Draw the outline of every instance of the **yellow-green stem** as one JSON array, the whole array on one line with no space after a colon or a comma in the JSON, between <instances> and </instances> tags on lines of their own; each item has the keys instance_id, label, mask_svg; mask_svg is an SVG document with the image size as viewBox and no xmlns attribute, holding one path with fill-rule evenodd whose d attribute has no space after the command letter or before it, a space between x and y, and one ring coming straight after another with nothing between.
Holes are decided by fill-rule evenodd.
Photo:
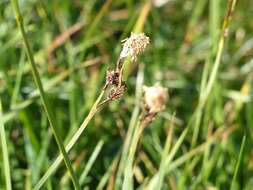
<instances>
[{"instance_id":1,"label":"yellow-green stem","mask_svg":"<svg viewBox=\"0 0 253 190\"><path fill-rule=\"evenodd\" d=\"M0 100L0 135L2 150L3 156L3 160L4 172L6 184L6 190L10 190L12 189L11 182L10 168L9 161L8 150L5 131L3 120L2 107L1 98Z\"/></svg>"}]
</instances>

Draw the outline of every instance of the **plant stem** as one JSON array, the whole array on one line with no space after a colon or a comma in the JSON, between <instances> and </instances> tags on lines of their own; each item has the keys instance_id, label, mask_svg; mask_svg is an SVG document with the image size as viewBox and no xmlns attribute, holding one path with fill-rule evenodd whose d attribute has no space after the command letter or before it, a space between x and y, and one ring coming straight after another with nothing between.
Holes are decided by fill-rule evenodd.
<instances>
[{"instance_id":1,"label":"plant stem","mask_svg":"<svg viewBox=\"0 0 253 190\"><path fill-rule=\"evenodd\" d=\"M197 138L199 131L199 125L200 121L201 111L204 107L212 90L216 80L221 61L221 57L223 52L225 40L227 38L229 29L230 22L234 11L237 0L229 0L228 3L228 8L224 19L222 28L219 41L218 44L216 56L215 61L210 74L208 81L206 83L206 87L201 88L201 93L198 106L197 107L193 115L195 115L197 120L196 122L197 124L194 130L191 146L192 148L196 144Z\"/></svg>"},{"instance_id":2,"label":"plant stem","mask_svg":"<svg viewBox=\"0 0 253 190\"><path fill-rule=\"evenodd\" d=\"M5 130L3 120L2 107L1 98L0 101L0 132L1 142L3 157L4 174L5 175L6 187L7 190L11 190L12 189L11 182L10 169L8 153L8 149L6 139Z\"/></svg>"},{"instance_id":3,"label":"plant stem","mask_svg":"<svg viewBox=\"0 0 253 190\"><path fill-rule=\"evenodd\" d=\"M96 159L102 148L104 143L103 140L100 140L97 144L95 148L94 149L94 150L87 163L84 170L80 176L79 180L80 184L84 184L86 178Z\"/></svg>"},{"instance_id":4,"label":"plant stem","mask_svg":"<svg viewBox=\"0 0 253 190\"><path fill-rule=\"evenodd\" d=\"M236 165L232 181L230 188L231 190L234 189L236 177L237 177L238 172L241 160L242 160L243 151L245 146L246 139L246 135L244 135L242 141L241 145L238 159Z\"/></svg>"},{"instance_id":5,"label":"plant stem","mask_svg":"<svg viewBox=\"0 0 253 190\"><path fill-rule=\"evenodd\" d=\"M133 188L133 168L134 158L141 135L145 127L140 121L138 121L135 127L135 130L133 135L132 140L130 147L126 165L124 171L124 178L122 188L124 190L132 190Z\"/></svg>"},{"instance_id":6,"label":"plant stem","mask_svg":"<svg viewBox=\"0 0 253 190\"><path fill-rule=\"evenodd\" d=\"M237 0L229 0L227 12L223 23L221 34L218 45L218 48L215 61L208 81L206 85L205 92L203 95L202 99L201 99L199 104L200 110L204 106L208 97L209 96L215 81L216 77L217 77L218 69L220 65L221 60L221 56L223 51L225 39L227 38L228 34L229 26L231 19Z\"/></svg>"},{"instance_id":7,"label":"plant stem","mask_svg":"<svg viewBox=\"0 0 253 190\"><path fill-rule=\"evenodd\" d=\"M81 125L75 133L71 139L66 146L66 151L69 152L76 142L78 140L88 124L98 110L98 105L103 96L104 92L105 91L102 91L96 101L93 105L89 113L86 117ZM39 190L42 186L53 173L57 168L60 164L63 159L63 157L61 153L60 156L59 154L53 163L52 163L46 172L35 186L34 189L35 190Z\"/></svg>"},{"instance_id":8,"label":"plant stem","mask_svg":"<svg viewBox=\"0 0 253 190\"><path fill-rule=\"evenodd\" d=\"M48 101L42 85L38 71L37 71L32 51L28 42L23 22L23 19L19 9L19 6L17 0L11 0L15 14L16 14L16 20L19 28L21 32L23 38L26 51L31 67L32 72L34 80L39 90L43 105L51 127L56 141L59 148L63 156L66 166L69 171L75 189L81 189L76 176L63 144L62 140L57 130L56 121L52 111L50 108L49 103Z\"/></svg>"},{"instance_id":9,"label":"plant stem","mask_svg":"<svg viewBox=\"0 0 253 190\"><path fill-rule=\"evenodd\" d=\"M135 92L136 90L135 97L135 106L133 111L125 139L123 146L121 158L118 169L116 177L115 188L116 190L120 189L122 182L122 176L127 163L129 150L131 146L131 142L135 128L138 122L138 118L140 110L140 103L142 92L142 87L144 80L144 67L140 65L139 69L136 82L136 87Z\"/></svg>"}]
</instances>

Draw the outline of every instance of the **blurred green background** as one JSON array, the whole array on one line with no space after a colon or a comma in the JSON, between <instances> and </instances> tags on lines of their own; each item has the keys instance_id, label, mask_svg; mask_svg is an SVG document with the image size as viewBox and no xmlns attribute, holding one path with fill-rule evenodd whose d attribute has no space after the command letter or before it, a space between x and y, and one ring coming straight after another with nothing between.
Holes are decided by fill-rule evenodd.
<instances>
[{"instance_id":1,"label":"blurred green background","mask_svg":"<svg viewBox=\"0 0 253 190\"><path fill-rule=\"evenodd\" d=\"M151 1L117 0L18 0L28 38L42 82L58 124L60 135L66 144L85 118L105 83L106 70L114 68L122 46L122 40L129 36L132 31L143 31L150 39L150 44L145 52L141 55L136 63L128 63L127 68L129 75L125 75L128 89L122 98L104 105L93 118L68 155L77 175L82 177L82 189L117 189L115 179L119 171L117 167L125 139L135 107L137 75L143 72L145 85L149 86L158 83L167 88L169 93L169 99L165 110L157 115L156 119L143 131L134 159L134 189L146 189L152 177L160 171L167 134L173 125L173 134L170 138L172 150L185 128L190 128L173 157L170 168L164 176L161 189L253 189L253 106L252 102L253 40L253 0L241 0L237 2L223 51L215 82L203 108L195 113L201 94L201 83L204 71L210 76L218 50L218 45L223 21L229 0L155 0ZM4 114L0 118L4 125L7 142L12 189L33 189L59 153L58 148L54 139L36 87L32 77L29 62L25 53L22 36L15 20L15 14L9 0L0 0L0 95ZM63 162L54 174L47 180L42 189L74 189ZM6 151L0 151L0 189L6 189L3 157ZM206 144L214 135L216 140ZM247 140L242 143L243 135ZM174 165L179 159L179 165ZM87 169L87 163L92 164ZM0 150L4 149L1 143ZM95 149L99 152L94 155Z\"/></svg>"}]
</instances>

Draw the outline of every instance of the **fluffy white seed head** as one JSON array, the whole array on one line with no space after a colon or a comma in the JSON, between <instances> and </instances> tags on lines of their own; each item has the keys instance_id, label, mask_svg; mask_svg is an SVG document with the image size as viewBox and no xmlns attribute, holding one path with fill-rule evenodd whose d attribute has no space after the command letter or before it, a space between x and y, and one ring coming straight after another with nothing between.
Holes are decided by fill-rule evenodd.
<instances>
[{"instance_id":1,"label":"fluffy white seed head","mask_svg":"<svg viewBox=\"0 0 253 190\"><path fill-rule=\"evenodd\" d=\"M154 5L154 6L159 7L163 6L164 5L170 1L171 0L154 0L152 1Z\"/></svg>"},{"instance_id":2,"label":"fluffy white seed head","mask_svg":"<svg viewBox=\"0 0 253 190\"><path fill-rule=\"evenodd\" d=\"M145 86L143 87L144 91L144 102L146 107L150 113L157 113L161 111L165 108L165 106L168 96L168 92L167 88L162 87L162 86L157 85L149 87L147 86Z\"/></svg>"},{"instance_id":3,"label":"fluffy white seed head","mask_svg":"<svg viewBox=\"0 0 253 190\"><path fill-rule=\"evenodd\" d=\"M133 60L131 61L135 61L137 60L137 56L141 53L144 52L145 49L149 43L149 37L148 37L143 33L138 34L132 33L131 32L131 36L128 38L122 41L124 42L123 47L123 48L120 54L120 59L124 58L129 57Z\"/></svg>"}]
</instances>

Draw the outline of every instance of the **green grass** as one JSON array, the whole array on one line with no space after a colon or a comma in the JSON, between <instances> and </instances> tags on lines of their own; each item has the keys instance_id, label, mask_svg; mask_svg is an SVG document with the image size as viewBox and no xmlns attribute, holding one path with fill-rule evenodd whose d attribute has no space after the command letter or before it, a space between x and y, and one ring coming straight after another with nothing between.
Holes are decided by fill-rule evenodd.
<instances>
[{"instance_id":1,"label":"green grass","mask_svg":"<svg viewBox=\"0 0 253 190\"><path fill-rule=\"evenodd\" d=\"M243 154L243 152L245 145L246 140L246 136L243 136L243 137L240 150L239 155L235 169L231 185L230 189L234 189L235 188L234 186L236 179L240 164Z\"/></svg>"},{"instance_id":2,"label":"green grass","mask_svg":"<svg viewBox=\"0 0 253 190\"><path fill-rule=\"evenodd\" d=\"M0 101L0 131L1 143L3 159L3 164L6 187L7 190L11 190L12 189L11 180L10 172L9 157L8 149L7 145L6 136L5 128L3 122L2 105L1 98Z\"/></svg>"},{"instance_id":3,"label":"green grass","mask_svg":"<svg viewBox=\"0 0 253 190\"><path fill-rule=\"evenodd\" d=\"M161 7L155 7L150 0L135 1L131 0L112 0L40 1L2 0L0 4L0 94L2 105L0 112L0 189L99 189L210 189L252 189L253 181L253 172L252 149L253 144L252 61L252 30L253 2L249 0L235 1L209 0L171 0ZM122 40L129 36L132 31L143 32L150 37L150 43L146 51L139 57L137 62L126 61L123 74L128 88L123 98L98 106L108 94L102 90L105 82L106 70L114 68L122 46ZM140 125L140 116L143 111L142 96L142 85L153 85L157 82L168 88L169 96L165 110L157 115L154 121L144 128Z\"/></svg>"},{"instance_id":4,"label":"green grass","mask_svg":"<svg viewBox=\"0 0 253 190\"><path fill-rule=\"evenodd\" d=\"M31 67L33 78L39 91L46 114L53 131L55 139L64 159L67 169L68 169L73 182L73 184L76 190L80 190L81 188L79 183L78 182L76 174L75 174L72 166L67 154L57 127L55 116L54 116L48 100L44 91L44 89L41 81L40 76L36 67L32 50L31 49L29 44L27 35L26 33L22 15L21 14L19 9L19 5L17 1L18 0L12 0L13 7L16 17L17 24L20 29L23 38L24 44L26 51Z\"/></svg>"}]
</instances>

